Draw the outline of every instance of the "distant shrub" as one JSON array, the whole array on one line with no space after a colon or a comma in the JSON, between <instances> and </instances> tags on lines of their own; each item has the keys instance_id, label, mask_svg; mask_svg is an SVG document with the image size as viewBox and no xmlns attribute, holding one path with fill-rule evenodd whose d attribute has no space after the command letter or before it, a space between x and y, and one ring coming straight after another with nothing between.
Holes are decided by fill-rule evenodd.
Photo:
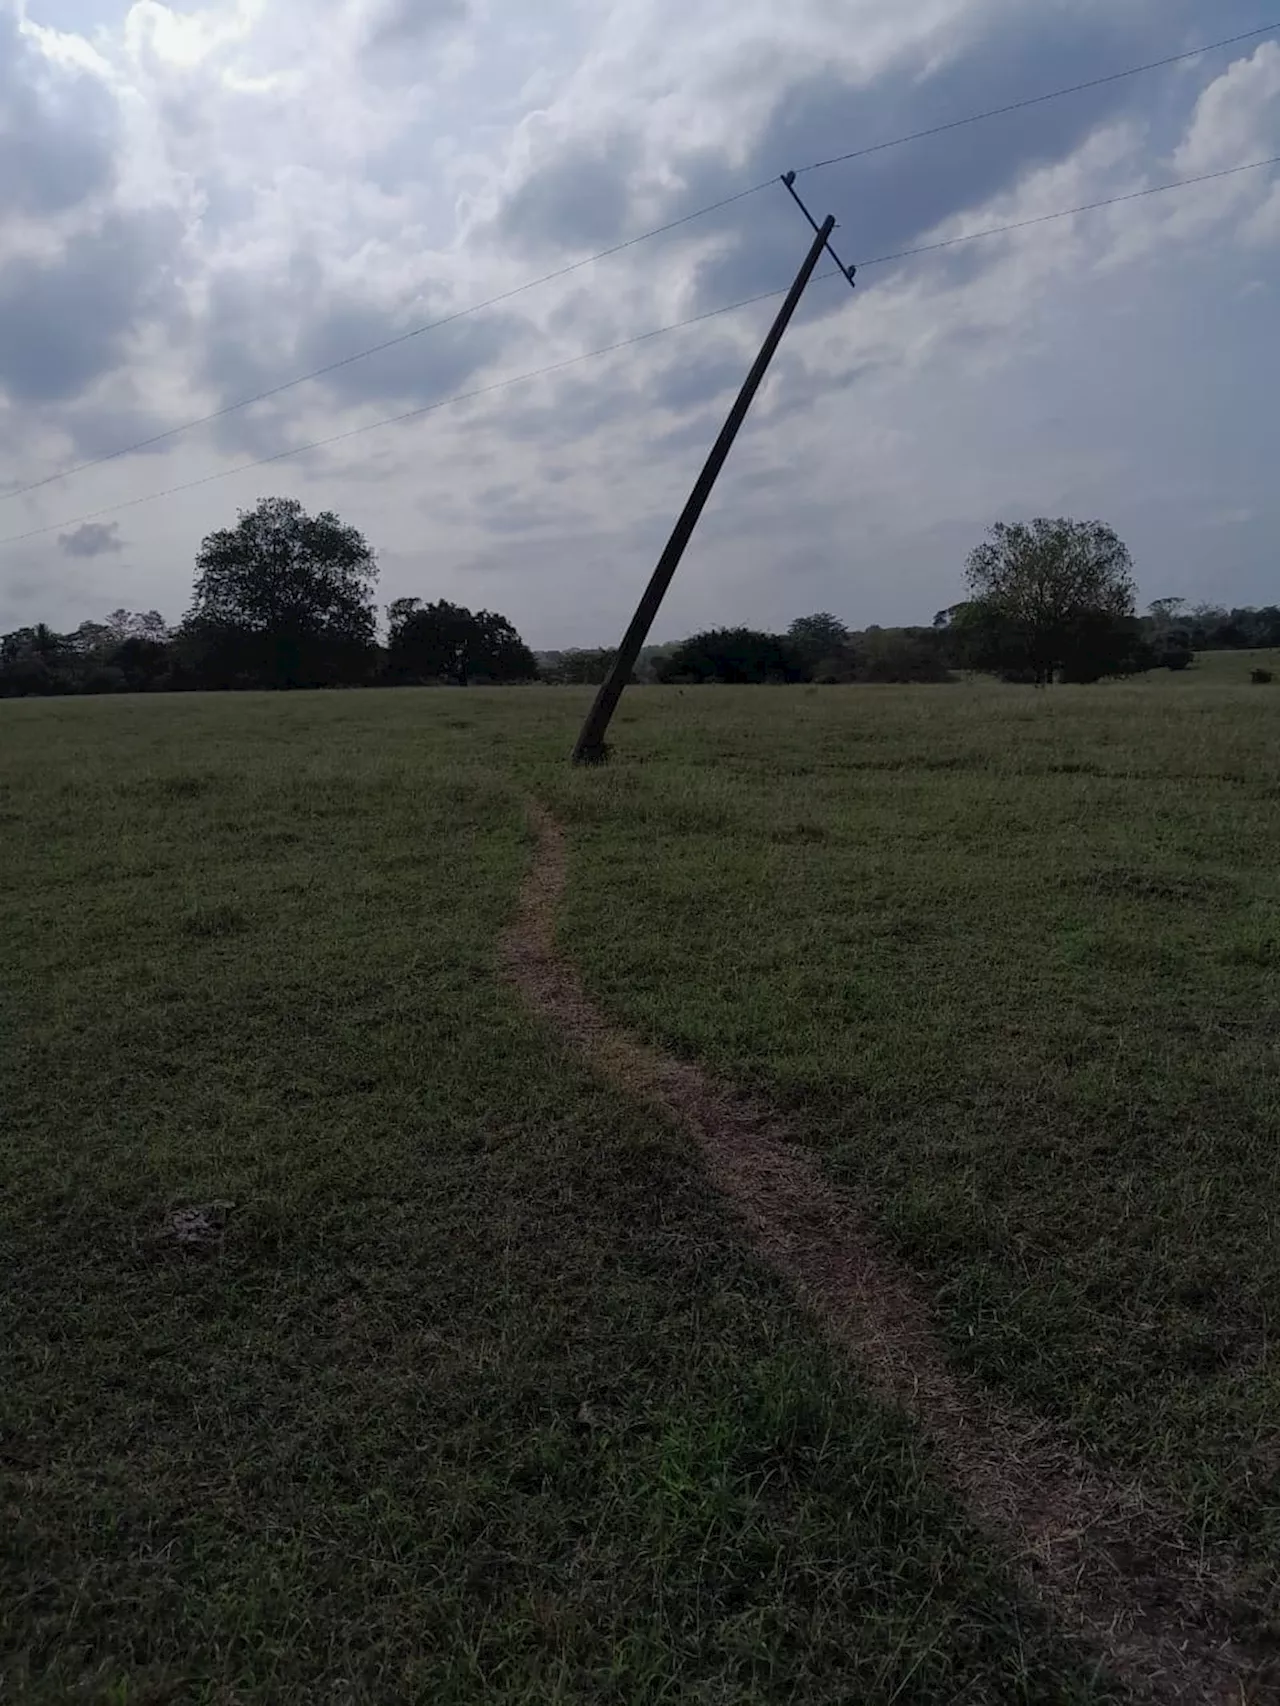
<instances>
[{"instance_id":1,"label":"distant shrub","mask_svg":"<svg viewBox=\"0 0 1280 1706\"><path fill-rule=\"evenodd\" d=\"M950 669L939 653L936 638L931 634L924 635L902 630L867 630L859 647L858 679L868 683L897 684L927 684L951 682L954 678Z\"/></svg>"},{"instance_id":2,"label":"distant shrub","mask_svg":"<svg viewBox=\"0 0 1280 1706\"><path fill-rule=\"evenodd\" d=\"M787 642L779 636L742 627L712 630L686 638L668 657L657 663L657 679L664 684L705 683L718 682L735 684L780 683L802 679L805 673L789 651Z\"/></svg>"},{"instance_id":3,"label":"distant shrub","mask_svg":"<svg viewBox=\"0 0 1280 1706\"><path fill-rule=\"evenodd\" d=\"M543 665L543 678L555 685L599 685L604 681L613 663L616 653L615 649L600 648L596 649L571 649L557 655L555 661ZM638 679L634 670L628 679L633 683Z\"/></svg>"},{"instance_id":4,"label":"distant shrub","mask_svg":"<svg viewBox=\"0 0 1280 1706\"><path fill-rule=\"evenodd\" d=\"M1159 665L1171 671L1180 671L1190 666L1195 658L1190 632L1183 627L1170 628L1161 638L1149 642L1150 649L1154 652Z\"/></svg>"},{"instance_id":5,"label":"distant shrub","mask_svg":"<svg viewBox=\"0 0 1280 1706\"><path fill-rule=\"evenodd\" d=\"M127 691L129 684L124 671L117 667L104 664L89 671L84 677L81 690L90 694L106 694Z\"/></svg>"},{"instance_id":6,"label":"distant shrub","mask_svg":"<svg viewBox=\"0 0 1280 1706\"><path fill-rule=\"evenodd\" d=\"M1250 673L1250 679L1253 684L1260 685L1266 685L1273 683L1273 672L1264 668L1253 668Z\"/></svg>"},{"instance_id":7,"label":"distant shrub","mask_svg":"<svg viewBox=\"0 0 1280 1706\"><path fill-rule=\"evenodd\" d=\"M811 680L817 684L828 685L846 684L854 682L857 678L857 668L855 656L850 649L844 656L825 657L812 667Z\"/></svg>"}]
</instances>

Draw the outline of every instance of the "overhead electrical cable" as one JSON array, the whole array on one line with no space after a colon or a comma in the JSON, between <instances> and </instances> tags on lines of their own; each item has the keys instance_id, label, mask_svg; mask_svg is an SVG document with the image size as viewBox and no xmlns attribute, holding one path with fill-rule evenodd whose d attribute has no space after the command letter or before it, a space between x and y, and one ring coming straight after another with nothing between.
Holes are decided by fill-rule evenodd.
<instances>
[{"instance_id":1,"label":"overhead electrical cable","mask_svg":"<svg viewBox=\"0 0 1280 1706\"><path fill-rule=\"evenodd\" d=\"M646 231L430 321L417 324L386 339L169 428L0 493L0 501L19 497L109 462L148 449L396 347L494 307L724 209L774 186L776 179L771 177ZM965 127L1192 60L1210 52L1276 33L1280 28L1280 20L1165 57L891 138L797 168L797 173L806 173L862 158Z\"/></svg>"},{"instance_id":2,"label":"overhead electrical cable","mask_svg":"<svg viewBox=\"0 0 1280 1706\"><path fill-rule=\"evenodd\" d=\"M869 145L797 168L798 175L857 160L912 142L923 140L974 124L1028 109L1073 95L1089 91L1197 58L1208 52L1262 37L1280 30L1280 19L1260 27L1136 66L998 106L964 117L921 129L904 136Z\"/></svg>"},{"instance_id":3,"label":"overhead electrical cable","mask_svg":"<svg viewBox=\"0 0 1280 1706\"><path fill-rule=\"evenodd\" d=\"M1 539L0 546L16 544L226 479L240 473L351 439L382 427L404 423L458 404L488 396L517 385L591 361L741 309L788 294L785 288L763 292L629 337L620 341L407 410L191 480ZM992 237L1280 164L1280 155L1184 179L1180 179L1069 208L871 258L858 264L858 270ZM814 282L843 276L834 269L815 276Z\"/></svg>"},{"instance_id":4,"label":"overhead electrical cable","mask_svg":"<svg viewBox=\"0 0 1280 1706\"><path fill-rule=\"evenodd\" d=\"M626 339L438 400L401 413L370 422L191 480L52 524L0 539L0 546L14 544L190 490L257 468L354 438L376 429L417 419L439 410L496 393L518 385L631 347L666 334L786 294L786 289L765 292L635 335ZM833 271L817 276L823 278L841 276Z\"/></svg>"},{"instance_id":5,"label":"overhead electrical cable","mask_svg":"<svg viewBox=\"0 0 1280 1706\"><path fill-rule=\"evenodd\" d=\"M157 433L0 494L0 501L21 496L124 456L153 447L196 428L211 423L449 325L509 301L535 288L559 279L731 205L774 185L771 179L619 243L428 322L420 323L377 343Z\"/></svg>"},{"instance_id":6,"label":"overhead electrical cable","mask_svg":"<svg viewBox=\"0 0 1280 1706\"><path fill-rule=\"evenodd\" d=\"M858 270L945 249L968 242L1018 231L1042 224L1102 209L1280 164L1279 155L1191 177L1175 180L1085 204L967 233L871 258L858 264Z\"/></svg>"}]
</instances>

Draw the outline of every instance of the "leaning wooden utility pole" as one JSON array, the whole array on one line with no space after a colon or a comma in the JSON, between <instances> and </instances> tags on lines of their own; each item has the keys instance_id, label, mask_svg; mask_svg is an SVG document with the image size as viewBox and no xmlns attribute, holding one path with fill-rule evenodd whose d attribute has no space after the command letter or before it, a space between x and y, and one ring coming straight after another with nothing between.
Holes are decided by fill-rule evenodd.
<instances>
[{"instance_id":1,"label":"leaning wooden utility pole","mask_svg":"<svg viewBox=\"0 0 1280 1706\"><path fill-rule=\"evenodd\" d=\"M830 249L830 237L836 223L831 215L819 226L800 202L817 235L747 377L662 554L577 739L572 755L573 763L602 763L608 755L604 736L623 690L629 681L645 639L752 402L824 249ZM795 199L794 174L788 172L782 180ZM856 269L838 263L851 284Z\"/></svg>"}]
</instances>

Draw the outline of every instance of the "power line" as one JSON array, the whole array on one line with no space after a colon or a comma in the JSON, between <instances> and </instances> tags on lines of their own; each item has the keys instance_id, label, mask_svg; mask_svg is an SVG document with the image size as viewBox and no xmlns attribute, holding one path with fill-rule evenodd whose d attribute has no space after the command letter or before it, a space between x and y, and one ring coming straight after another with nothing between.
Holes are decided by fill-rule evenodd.
<instances>
[{"instance_id":1,"label":"power line","mask_svg":"<svg viewBox=\"0 0 1280 1706\"><path fill-rule=\"evenodd\" d=\"M1280 164L1280 155L1158 185L1070 208L906 249L858 263L860 269L948 248L971 241L1011 233L1041 224L1129 202L1175 190Z\"/></svg>"},{"instance_id":2,"label":"power line","mask_svg":"<svg viewBox=\"0 0 1280 1706\"><path fill-rule=\"evenodd\" d=\"M671 221L434 320L419 324L380 342L163 431L0 494L0 501L21 496L95 467L164 442L200 426L210 424L240 410L262 402L453 323L499 305L540 286L559 279L734 204L773 186L773 178Z\"/></svg>"},{"instance_id":3,"label":"power line","mask_svg":"<svg viewBox=\"0 0 1280 1706\"><path fill-rule=\"evenodd\" d=\"M168 429L0 494L0 502L21 496L106 463L168 441L184 433L276 396L507 301L738 203L774 185L772 177L666 223L434 320L417 325L378 343ZM1177 64L1215 50L1280 31L1280 19L1269 24L1154 61L910 133L798 168L798 175L889 150L979 122Z\"/></svg>"},{"instance_id":4,"label":"power line","mask_svg":"<svg viewBox=\"0 0 1280 1706\"><path fill-rule=\"evenodd\" d=\"M350 429L170 487L18 534L0 538L0 547L19 543L207 485L250 470L351 439L382 427L404 423L457 404L493 394L519 384L563 370L786 294L786 289L763 292L544 366ZM882 264L999 235L1279 164L1279 155L1049 213L862 261L859 268ZM835 270L815 275L814 282L845 275Z\"/></svg>"},{"instance_id":5,"label":"power line","mask_svg":"<svg viewBox=\"0 0 1280 1706\"><path fill-rule=\"evenodd\" d=\"M943 134L969 125L1037 106L1072 95L1088 91L1196 58L1206 53L1273 33L1280 28L1280 19L1264 26L1153 61L1017 101L944 123L797 168L798 175L859 159L909 143Z\"/></svg>"},{"instance_id":6,"label":"power line","mask_svg":"<svg viewBox=\"0 0 1280 1706\"><path fill-rule=\"evenodd\" d=\"M764 292L618 341L609 345L571 357L409 410L296 446L148 494L15 535L0 538L0 546L15 544L193 489L260 467L359 436L369 431L414 420L441 409L499 392L515 385L561 371L584 362L624 350L644 342L786 294L786 289ZM816 276L821 279L843 276L833 270Z\"/></svg>"}]
</instances>

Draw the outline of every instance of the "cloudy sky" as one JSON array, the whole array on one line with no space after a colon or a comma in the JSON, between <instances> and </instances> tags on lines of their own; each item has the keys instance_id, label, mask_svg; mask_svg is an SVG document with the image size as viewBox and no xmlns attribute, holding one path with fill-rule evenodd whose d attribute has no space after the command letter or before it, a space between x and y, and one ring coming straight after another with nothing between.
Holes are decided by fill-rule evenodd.
<instances>
[{"instance_id":1,"label":"cloudy sky","mask_svg":"<svg viewBox=\"0 0 1280 1706\"><path fill-rule=\"evenodd\" d=\"M381 603L408 593L503 609L535 646L615 640L777 304L767 300L508 387L501 382L787 285L809 235L777 174L1280 20L1273 0L514 0L0 0L0 631L38 619L65 628L123 605L182 615L199 539L265 494L289 494L359 526L379 552ZM1243 603L1279 600L1280 168L1270 167L862 270L856 295L835 276L811 286L654 632L661 639L718 621L773 626L822 607L857 625L923 620L961 595L964 553L996 518L1065 513L1109 520L1132 546L1143 594ZM855 262L1280 154L1280 29L1159 71L800 175L798 186ZM730 205L361 360L348 357L760 184ZM399 424L356 429L486 387L502 387ZM339 361L328 374L241 410L242 400ZM244 464L342 434L355 435L254 469Z\"/></svg>"}]
</instances>

